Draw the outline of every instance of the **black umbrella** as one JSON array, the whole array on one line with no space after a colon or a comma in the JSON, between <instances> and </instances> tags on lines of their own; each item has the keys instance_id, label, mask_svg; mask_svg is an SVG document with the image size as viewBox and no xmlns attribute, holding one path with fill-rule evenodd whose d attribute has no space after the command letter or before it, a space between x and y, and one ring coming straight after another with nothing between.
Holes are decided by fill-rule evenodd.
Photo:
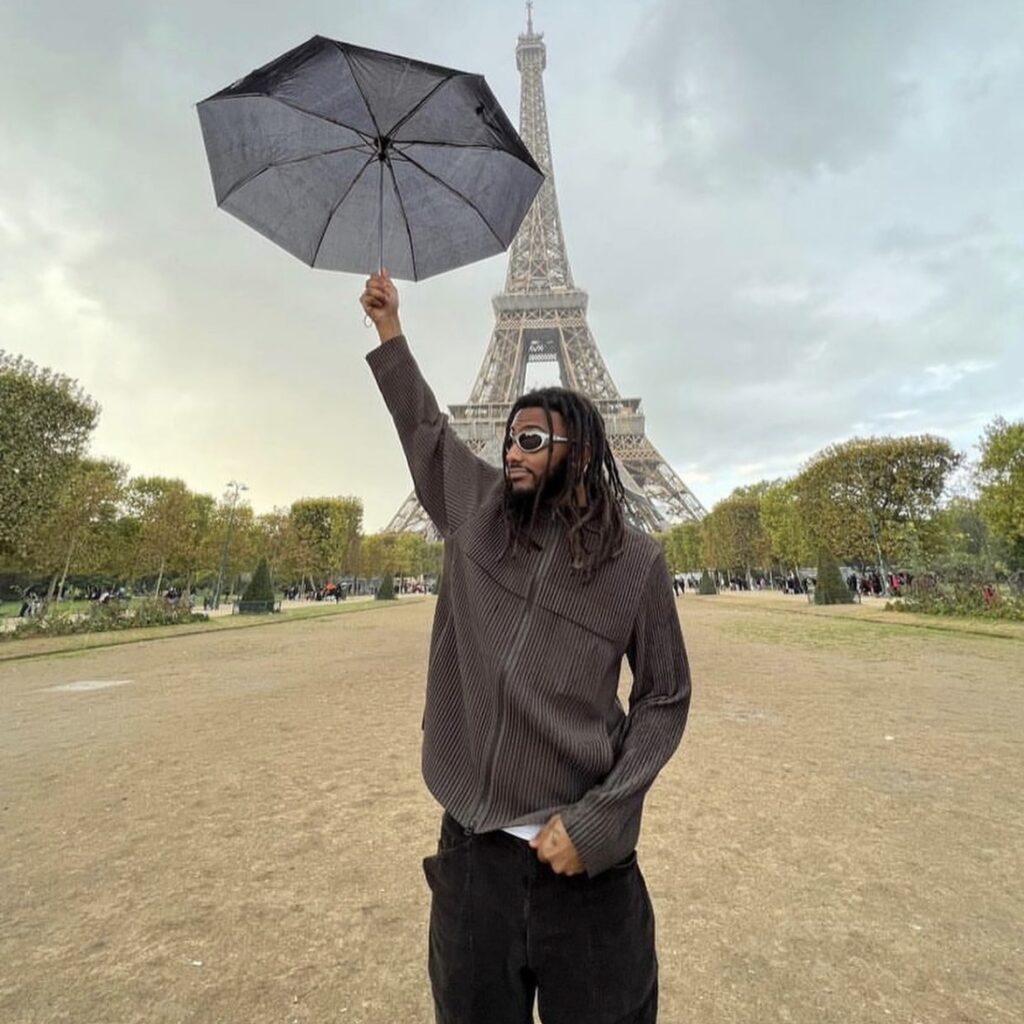
<instances>
[{"instance_id":1,"label":"black umbrella","mask_svg":"<svg viewBox=\"0 0 1024 1024\"><path fill-rule=\"evenodd\" d=\"M497 253L508 248L544 177L482 77L317 36L198 104L198 111L218 205L313 267L370 274L385 264L395 278L418 280Z\"/></svg>"}]
</instances>

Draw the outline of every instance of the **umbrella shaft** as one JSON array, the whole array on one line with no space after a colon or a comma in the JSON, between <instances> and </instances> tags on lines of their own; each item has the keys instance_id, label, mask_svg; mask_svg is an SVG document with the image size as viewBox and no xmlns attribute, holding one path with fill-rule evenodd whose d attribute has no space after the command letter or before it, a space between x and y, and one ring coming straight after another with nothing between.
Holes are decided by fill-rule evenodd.
<instances>
[{"instance_id":1,"label":"umbrella shaft","mask_svg":"<svg viewBox=\"0 0 1024 1024\"><path fill-rule=\"evenodd\" d=\"M384 183L384 161L380 159L379 164L380 171L379 186L379 273L382 273L384 268L383 249L384 243L383 236L384 232L383 227Z\"/></svg>"}]
</instances>

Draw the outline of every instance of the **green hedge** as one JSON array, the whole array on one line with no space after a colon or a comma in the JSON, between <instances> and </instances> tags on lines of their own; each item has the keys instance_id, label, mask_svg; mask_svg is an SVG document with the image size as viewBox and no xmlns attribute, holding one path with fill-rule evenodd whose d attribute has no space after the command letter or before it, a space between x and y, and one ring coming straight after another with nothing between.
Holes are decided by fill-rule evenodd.
<instances>
[{"instance_id":1,"label":"green hedge","mask_svg":"<svg viewBox=\"0 0 1024 1024\"><path fill-rule=\"evenodd\" d=\"M1008 621L1024 621L1024 594L1012 584L1005 587L985 576L968 570L945 578L929 572L916 576L900 598L886 603L887 610L916 612L935 615L969 617Z\"/></svg>"},{"instance_id":2,"label":"green hedge","mask_svg":"<svg viewBox=\"0 0 1024 1024\"><path fill-rule=\"evenodd\" d=\"M0 641L8 641L27 637L56 636L115 631L152 626L181 624L209 620L207 615L194 612L186 601L173 605L160 597L129 602L110 601L105 603L93 602L85 612L77 612L51 604L42 615L21 620L13 631L0 632Z\"/></svg>"}]
</instances>

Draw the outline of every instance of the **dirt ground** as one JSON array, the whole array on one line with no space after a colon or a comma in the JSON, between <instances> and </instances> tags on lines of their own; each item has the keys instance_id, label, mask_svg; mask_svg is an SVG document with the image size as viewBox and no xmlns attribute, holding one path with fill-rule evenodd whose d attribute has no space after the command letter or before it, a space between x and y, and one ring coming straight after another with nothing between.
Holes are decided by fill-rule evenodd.
<instances>
[{"instance_id":1,"label":"dirt ground","mask_svg":"<svg viewBox=\"0 0 1024 1024\"><path fill-rule=\"evenodd\" d=\"M64 655L23 657L44 648L7 644L0 651L0 1023L11 1024L431 1022L425 964L427 896L420 861L434 846L438 811L419 780L419 729L432 598L348 614L162 639ZM861 607L821 610L782 596L724 595L678 601L696 683L685 742L649 796L640 856L658 915L663 1021L667 1023L1021 1022L1024 1011L1024 632L955 633Z\"/></svg>"}]
</instances>

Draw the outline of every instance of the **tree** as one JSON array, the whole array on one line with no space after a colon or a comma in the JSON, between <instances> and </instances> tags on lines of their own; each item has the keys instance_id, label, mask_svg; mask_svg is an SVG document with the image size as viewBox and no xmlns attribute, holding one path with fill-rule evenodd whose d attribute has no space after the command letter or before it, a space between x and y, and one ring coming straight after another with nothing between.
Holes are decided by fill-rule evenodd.
<instances>
[{"instance_id":1,"label":"tree","mask_svg":"<svg viewBox=\"0 0 1024 1024\"><path fill-rule=\"evenodd\" d=\"M442 541L431 542L426 540L424 547L423 564L423 572L428 575L431 575L439 578L442 570L444 551L444 545Z\"/></svg>"},{"instance_id":2,"label":"tree","mask_svg":"<svg viewBox=\"0 0 1024 1024\"><path fill-rule=\"evenodd\" d=\"M25 554L33 527L43 522L53 509L66 478L84 451L99 414L99 406L71 379L38 366L26 359L0 350L0 516L0 559L15 559Z\"/></svg>"},{"instance_id":3,"label":"tree","mask_svg":"<svg viewBox=\"0 0 1024 1024\"><path fill-rule=\"evenodd\" d=\"M899 562L907 553L907 525L918 527L936 513L947 478L963 459L945 439L928 435L856 439L828 447L815 455L792 482L801 519L813 543L824 546L845 561L884 566L884 562Z\"/></svg>"},{"instance_id":4,"label":"tree","mask_svg":"<svg viewBox=\"0 0 1024 1024\"><path fill-rule=\"evenodd\" d=\"M811 542L801 514L796 492L792 481L778 480L765 489L760 498L761 521L769 541L772 562L788 570L796 571L801 567L811 563L813 556Z\"/></svg>"},{"instance_id":5,"label":"tree","mask_svg":"<svg viewBox=\"0 0 1024 1024\"><path fill-rule=\"evenodd\" d=\"M1011 568L1024 568L1024 420L1011 423L998 416L985 429L979 445L981 455L977 472L980 491L979 503L982 516L994 534L1009 546Z\"/></svg>"},{"instance_id":6,"label":"tree","mask_svg":"<svg viewBox=\"0 0 1024 1024\"><path fill-rule=\"evenodd\" d=\"M62 591L69 572L103 573L108 553L110 535L118 513L118 506L123 496L127 471L125 466L111 460L82 459L75 463L64 480L51 512L40 528L33 532L30 553L30 563L34 569L47 573L51 578L47 597L51 599Z\"/></svg>"},{"instance_id":7,"label":"tree","mask_svg":"<svg viewBox=\"0 0 1024 1024\"><path fill-rule=\"evenodd\" d=\"M159 593L165 574L183 575L188 561L192 530L193 496L182 480L159 477L138 477L129 483L128 504L132 514L139 520L138 545L136 553L135 571L137 578L156 574L154 594Z\"/></svg>"},{"instance_id":8,"label":"tree","mask_svg":"<svg viewBox=\"0 0 1024 1024\"><path fill-rule=\"evenodd\" d=\"M421 534L410 532L404 532L396 535L395 541L396 571L403 577L417 577L423 574L426 555L426 540Z\"/></svg>"},{"instance_id":9,"label":"tree","mask_svg":"<svg viewBox=\"0 0 1024 1024\"><path fill-rule=\"evenodd\" d=\"M222 588L215 594L217 599L232 592L235 584L245 568L257 562L262 552L261 535L251 506L238 498L230 489L212 508L199 562L203 569L204 585L219 580ZM223 560L223 576L220 569Z\"/></svg>"},{"instance_id":10,"label":"tree","mask_svg":"<svg viewBox=\"0 0 1024 1024\"><path fill-rule=\"evenodd\" d=\"M382 532L364 537L361 545L360 568L363 575L371 577L393 574L398 571L398 555L396 549L399 534Z\"/></svg>"},{"instance_id":11,"label":"tree","mask_svg":"<svg viewBox=\"0 0 1024 1024\"><path fill-rule=\"evenodd\" d=\"M206 561L208 541L214 529L216 505L215 499L209 494L191 493L190 498L190 507L188 517L188 543L183 551L181 565L185 575L185 589L190 590L202 580L211 578L215 571L214 563Z\"/></svg>"},{"instance_id":12,"label":"tree","mask_svg":"<svg viewBox=\"0 0 1024 1024\"><path fill-rule=\"evenodd\" d=\"M729 570L746 570L767 565L770 557L770 540L761 523L760 514L760 500L756 492L748 489L735 491L729 497L717 503L702 523L704 565Z\"/></svg>"},{"instance_id":13,"label":"tree","mask_svg":"<svg viewBox=\"0 0 1024 1024\"><path fill-rule=\"evenodd\" d=\"M917 571L928 569L946 573L971 569L991 576L995 563L1007 564L1010 560L1010 546L1001 538L994 536L982 514L979 500L959 496L954 498L930 520L922 544L922 560Z\"/></svg>"},{"instance_id":14,"label":"tree","mask_svg":"<svg viewBox=\"0 0 1024 1024\"><path fill-rule=\"evenodd\" d=\"M701 559L701 547L702 523L689 522L674 525L664 535L664 547L666 559L673 573L698 572L705 566Z\"/></svg>"},{"instance_id":15,"label":"tree","mask_svg":"<svg viewBox=\"0 0 1024 1024\"><path fill-rule=\"evenodd\" d=\"M221 539L225 536L227 525L231 524L227 563L225 569L224 583L228 591L232 590L247 567L258 561L260 550L261 536L257 527L255 513L249 504L239 501L235 503L233 519L226 502L227 518L219 520L224 522L225 531L220 534ZM222 546L217 557L224 551Z\"/></svg>"},{"instance_id":16,"label":"tree","mask_svg":"<svg viewBox=\"0 0 1024 1024\"><path fill-rule=\"evenodd\" d=\"M103 529L103 550L99 560L98 573L111 581L126 583L134 581L141 530L141 520L126 508L126 501L122 500L120 509L116 518Z\"/></svg>"},{"instance_id":17,"label":"tree","mask_svg":"<svg viewBox=\"0 0 1024 1024\"><path fill-rule=\"evenodd\" d=\"M297 501L291 506L291 517L296 533L296 547L302 573L321 578L353 573L357 566L362 528L363 507L360 499L353 497L308 498Z\"/></svg>"},{"instance_id":18,"label":"tree","mask_svg":"<svg viewBox=\"0 0 1024 1024\"><path fill-rule=\"evenodd\" d=\"M294 529L288 509L275 508L272 512L256 516L254 526L261 556L266 558L275 575L280 579L290 580L293 575L297 575L297 564L294 558Z\"/></svg>"}]
</instances>

